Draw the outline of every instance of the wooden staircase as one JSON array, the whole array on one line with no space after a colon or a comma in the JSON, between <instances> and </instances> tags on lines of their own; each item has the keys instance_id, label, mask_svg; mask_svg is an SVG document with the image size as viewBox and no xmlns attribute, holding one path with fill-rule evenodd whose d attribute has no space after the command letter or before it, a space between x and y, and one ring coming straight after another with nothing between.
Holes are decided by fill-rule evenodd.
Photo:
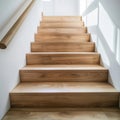
<instances>
[{"instance_id":1,"label":"wooden staircase","mask_svg":"<svg viewBox=\"0 0 120 120\"><path fill-rule=\"evenodd\" d=\"M21 82L19 84L10 94L11 103L11 107L32 107L51 108L58 107L56 108L63 107L93 107L119 107L119 94L112 85L108 84L108 70L100 65L100 57L99 53L95 52L95 43L90 42L90 35L87 31L87 28L85 27L81 17L67 17L43 16L43 18L37 33L35 36L35 42L31 43L31 53L26 54L26 66L20 70L20 78Z\"/></svg>"}]
</instances>

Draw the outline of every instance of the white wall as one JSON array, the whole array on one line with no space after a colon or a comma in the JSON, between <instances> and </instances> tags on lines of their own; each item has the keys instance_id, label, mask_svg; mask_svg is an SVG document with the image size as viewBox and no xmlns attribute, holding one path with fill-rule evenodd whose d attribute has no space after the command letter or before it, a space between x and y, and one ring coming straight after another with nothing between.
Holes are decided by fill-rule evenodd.
<instances>
[{"instance_id":1,"label":"white wall","mask_svg":"<svg viewBox=\"0 0 120 120\"><path fill-rule=\"evenodd\" d=\"M48 16L46 15L50 16L53 16L54 14L54 1L52 0L48 1L42 1L43 5L43 11L44 15Z\"/></svg>"},{"instance_id":2,"label":"white wall","mask_svg":"<svg viewBox=\"0 0 120 120\"><path fill-rule=\"evenodd\" d=\"M95 42L97 51L101 54L101 59L102 64L109 69L109 82L115 86L119 91L120 89L120 12L119 14L120 9L119 4L120 6L120 0L84 0L80 0L79 8L80 12L80 15L82 15L90 33L92 34L92 36L91 40Z\"/></svg>"},{"instance_id":3,"label":"white wall","mask_svg":"<svg viewBox=\"0 0 120 120\"><path fill-rule=\"evenodd\" d=\"M74 16L79 14L78 2L80 1L76 0L52 0L48 1L45 1L43 2L44 6L44 14L47 15L63 16L65 15L69 16L71 16L69 15Z\"/></svg>"},{"instance_id":4,"label":"white wall","mask_svg":"<svg viewBox=\"0 0 120 120\"><path fill-rule=\"evenodd\" d=\"M3 50L0 50L0 119L2 119L2 118L9 108L10 106L9 96L9 92L18 84L19 80L19 69L23 67L26 63L24 62L26 61L25 54L29 52L30 52L30 42L34 40L34 34L36 31L36 29L39 24L41 17L41 11L42 7L40 1L41 0L36 0L36 1L33 7L23 23L12 40L7 49ZM11 1L7 1L10 6ZM3 10L7 9L6 8L4 5ZM18 0L14 0L15 3ZM0 19L2 19L1 17ZM19 0L18 1L19 3Z\"/></svg>"},{"instance_id":5,"label":"white wall","mask_svg":"<svg viewBox=\"0 0 120 120\"><path fill-rule=\"evenodd\" d=\"M72 15L73 16L78 15L78 0L54 0L54 5L55 3L54 8L55 9L54 13L55 11L54 15L61 15L59 16L66 15L71 16Z\"/></svg>"},{"instance_id":6,"label":"white wall","mask_svg":"<svg viewBox=\"0 0 120 120\"><path fill-rule=\"evenodd\" d=\"M4 24L8 24L6 23L11 19L14 14L19 8L20 6L21 8L21 6L24 2L26 0L14 0L10 2L8 1L10 0L0 0L0 16L1 20L0 21L0 30L6 25Z\"/></svg>"}]
</instances>

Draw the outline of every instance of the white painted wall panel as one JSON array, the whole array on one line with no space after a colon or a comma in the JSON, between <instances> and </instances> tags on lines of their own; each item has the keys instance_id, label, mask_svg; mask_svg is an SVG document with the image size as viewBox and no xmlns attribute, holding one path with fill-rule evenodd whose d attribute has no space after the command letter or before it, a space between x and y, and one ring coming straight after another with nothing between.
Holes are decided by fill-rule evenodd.
<instances>
[{"instance_id":1,"label":"white painted wall panel","mask_svg":"<svg viewBox=\"0 0 120 120\"><path fill-rule=\"evenodd\" d=\"M55 6L53 7L55 7L54 11L55 9L55 13L54 13L57 17L57 15L62 16L67 16L65 15L72 16L78 15L78 0L54 0L55 4L54 2Z\"/></svg>"},{"instance_id":2,"label":"white painted wall panel","mask_svg":"<svg viewBox=\"0 0 120 120\"><path fill-rule=\"evenodd\" d=\"M30 42L34 40L34 34L37 30L37 26L39 25L41 17L42 6L41 5L40 0L36 0L36 1L33 7L23 23L12 40L8 47L4 50L0 50L0 120L1 120L5 113L6 113L10 106L9 95L10 91L18 84L19 80L19 69L23 67L26 63L26 56L25 58L26 53L30 52ZM16 1L18 0L13 0ZM4 7L5 9L5 6Z\"/></svg>"},{"instance_id":3,"label":"white painted wall panel","mask_svg":"<svg viewBox=\"0 0 120 120\"><path fill-rule=\"evenodd\" d=\"M101 62L105 67L109 69L109 82L115 86L119 91L120 89L120 12L119 14L120 9L119 4L120 6L120 0L80 0L80 7L79 5L80 12L79 14L83 15L87 27L88 25L88 30L91 34L92 38L92 41L96 42L97 51L101 54L102 61ZM86 2L86 6L85 4ZM83 5L85 6L82 6Z\"/></svg>"},{"instance_id":4,"label":"white painted wall panel","mask_svg":"<svg viewBox=\"0 0 120 120\"><path fill-rule=\"evenodd\" d=\"M80 1L76 0L52 0L48 1L43 1L44 13L46 15L48 15L55 16L53 15L58 16L75 16L79 14L79 9L78 2Z\"/></svg>"}]
</instances>

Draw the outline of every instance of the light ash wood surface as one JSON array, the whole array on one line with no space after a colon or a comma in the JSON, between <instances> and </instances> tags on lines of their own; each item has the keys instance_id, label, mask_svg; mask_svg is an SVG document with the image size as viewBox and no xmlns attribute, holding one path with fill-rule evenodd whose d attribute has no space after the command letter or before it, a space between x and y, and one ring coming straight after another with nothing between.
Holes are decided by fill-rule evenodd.
<instances>
[{"instance_id":1,"label":"light ash wood surface","mask_svg":"<svg viewBox=\"0 0 120 120\"><path fill-rule=\"evenodd\" d=\"M80 43L74 42L76 43L70 42L63 42L65 43L61 42L57 43L59 42L51 42L53 43L49 42L34 42L32 43L31 44L31 51L34 52L94 52L95 50L95 43L91 42L78 42Z\"/></svg>"},{"instance_id":2,"label":"light ash wood surface","mask_svg":"<svg viewBox=\"0 0 120 120\"><path fill-rule=\"evenodd\" d=\"M66 34L62 35L48 35L50 34L46 35L48 34L44 35L35 34L35 39L36 41L43 40L50 40L48 41L53 40L66 40L67 41L78 40L82 42L86 42L90 40L90 34L86 34L76 35L64 35Z\"/></svg>"},{"instance_id":3,"label":"light ash wood surface","mask_svg":"<svg viewBox=\"0 0 120 120\"><path fill-rule=\"evenodd\" d=\"M18 108L19 109L11 109L4 118L3 120L120 120L120 110L118 109L109 109L111 108L107 109L88 109L90 108L84 109L76 109L74 110L73 108L69 109L64 108L60 109L32 109L28 108L30 109L24 109L26 108L22 109Z\"/></svg>"},{"instance_id":4,"label":"light ash wood surface","mask_svg":"<svg viewBox=\"0 0 120 120\"><path fill-rule=\"evenodd\" d=\"M99 65L27 65L27 66L21 69L20 72L20 77L21 81L29 81L36 82L34 81L47 82L56 82L56 81L60 82L64 82L64 81L68 82L73 81L73 82L78 81L83 81L89 82L91 81L96 82L94 81L103 82L107 82L108 74L108 70L103 67Z\"/></svg>"},{"instance_id":5,"label":"light ash wood surface","mask_svg":"<svg viewBox=\"0 0 120 120\"><path fill-rule=\"evenodd\" d=\"M74 34L87 33L87 28L86 27L76 28L44 28L38 27L38 31L37 29L38 34L40 33L43 34L47 34L45 33L50 34Z\"/></svg>"},{"instance_id":6,"label":"light ash wood surface","mask_svg":"<svg viewBox=\"0 0 120 120\"><path fill-rule=\"evenodd\" d=\"M90 39L86 38L88 39L79 39L79 37L73 37L76 39L61 39L58 37L53 39L48 38L50 39L40 39L42 38L35 39L35 44L36 42L39 43L37 42L44 43L49 43L47 42L52 43L79 43L86 42L90 42Z\"/></svg>"},{"instance_id":7,"label":"light ash wood surface","mask_svg":"<svg viewBox=\"0 0 120 120\"><path fill-rule=\"evenodd\" d=\"M16 33L20 27L27 15L29 13L33 6L35 1L33 0L31 0L31 2L28 6L24 11L20 17L18 19L13 25L11 28L6 34L3 38L4 39L0 40L0 49L6 49L9 44L14 36L15 36ZM15 14L19 12L20 8L19 7L18 12L17 10ZM9 25L8 23L7 27Z\"/></svg>"},{"instance_id":8,"label":"light ash wood surface","mask_svg":"<svg viewBox=\"0 0 120 120\"><path fill-rule=\"evenodd\" d=\"M84 23L79 21L80 22L41 22L40 25L41 28L79 28L84 26Z\"/></svg>"},{"instance_id":9,"label":"light ash wood surface","mask_svg":"<svg viewBox=\"0 0 120 120\"><path fill-rule=\"evenodd\" d=\"M35 36L35 42L31 46L31 53L26 53L26 64L27 64L24 68L20 69L20 79L21 83L10 93L11 106L14 108L19 107L25 108L27 107L38 108L42 108L46 109L51 108L55 109L58 108L86 108L91 107L89 108L95 107L93 108L100 107L98 108L108 107L117 108L119 105L119 92L117 92L115 88L108 83L108 70L100 65L100 57L99 53L95 52L95 46L93 42L90 42L90 34L86 30L82 21L81 22L81 17L43 17L43 21L41 23L40 28L38 28L38 32ZM45 27L44 29L41 27Z\"/></svg>"},{"instance_id":10,"label":"light ash wood surface","mask_svg":"<svg viewBox=\"0 0 120 120\"><path fill-rule=\"evenodd\" d=\"M50 65L53 64L64 64L62 65L67 64L98 64L100 63L99 54L94 52L75 52L77 53L69 52L70 53L64 52L58 52L60 53L56 52L58 53L54 52L33 52L35 53L31 53L26 55L26 59L27 65L32 65L39 64L37 65L44 64Z\"/></svg>"},{"instance_id":11,"label":"light ash wood surface","mask_svg":"<svg viewBox=\"0 0 120 120\"><path fill-rule=\"evenodd\" d=\"M110 85L107 83L89 82L59 82L61 83L55 82L44 82L40 83L38 82L34 82L28 83L30 82L26 82L19 84L11 93L11 103L12 107L15 107L16 105L19 107L65 107L63 106L68 107L93 107L91 106L98 107L109 107L114 106L114 107L118 106L118 94L116 90ZM22 100L21 98L22 96Z\"/></svg>"},{"instance_id":12,"label":"light ash wood surface","mask_svg":"<svg viewBox=\"0 0 120 120\"><path fill-rule=\"evenodd\" d=\"M15 89L14 88L12 92L15 93L94 93L109 92L107 93L117 92L113 87L113 86L107 83L102 82L98 83L100 82L59 82L61 83L55 82L22 82L24 83L20 83Z\"/></svg>"},{"instance_id":13,"label":"light ash wood surface","mask_svg":"<svg viewBox=\"0 0 120 120\"><path fill-rule=\"evenodd\" d=\"M67 22L75 22L78 21L76 22L82 21L82 17L80 16L43 16L42 19L43 22L62 22L60 21Z\"/></svg>"},{"instance_id":14,"label":"light ash wood surface","mask_svg":"<svg viewBox=\"0 0 120 120\"><path fill-rule=\"evenodd\" d=\"M108 107L117 108L118 104L118 93L115 92L113 93L102 92L98 93L99 92L93 93L84 93L78 92L80 93L14 93L10 94L11 98L11 106L14 107L31 107L35 108L42 107L48 108L51 107L56 108L63 107L79 107L83 108L92 107L96 108L97 107Z\"/></svg>"}]
</instances>

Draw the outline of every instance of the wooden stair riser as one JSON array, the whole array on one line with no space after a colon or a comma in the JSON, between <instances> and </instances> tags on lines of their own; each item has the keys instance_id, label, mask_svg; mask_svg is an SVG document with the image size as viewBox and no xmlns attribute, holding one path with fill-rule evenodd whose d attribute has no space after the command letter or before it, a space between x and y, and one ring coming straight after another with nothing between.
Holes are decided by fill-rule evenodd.
<instances>
[{"instance_id":1,"label":"wooden stair riser","mask_svg":"<svg viewBox=\"0 0 120 120\"><path fill-rule=\"evenodd\" d=\"M35 39L35 42L44 43L64 43L62 44L67 43L76 43L80 44L82 42L86 42L84 43L89 42L91 42L89 40L85 40L73 39L66 40L58 39L50 39L52 40L47 39L45 40L41 39L37 39L36 41Z\"/></svg>"},{"instance_id":2,"label":"wooden stair riser","mask_svg":"<svg viewBox=\"0 0 120 120\"><path fill-rule=\"evenodd\" d=\"M47 22L41 22L40 25L41 28L80 28L84 26L84 22L55 22L57 23L53 22L55 23Z\"/></svg>"},{"instance_id":3,"label":"wooden stair riser","mask_svg":"<svg viewBox=\"0 0 120 120\"><path fill-rule=\"evenodd\" d=\"M35 43L31 43L31 51L34 52L94 52L95 50L95 43L89 42L83 43L85 42L77 43L73 43L71 42L72 43L68 42L70 43L65 42L67 43L63 42L65 43L60 43L56 42L52 43L51 42L47 43L33 42Z\"/></svg>"},{"instance_id":4,"label":"wooden stair riser","mask_svg":"<svg viewBox=\"0 0 120 120\"><path fill-rule=\"evenodd\" d=\"M72 67L71 70L52 70L54 69L48 70L29 70L31 69L27 70L20 70L20 80L23 82L29 82L27 81L32 82L73 82L77 81L84 82L107 82L108 76L108 71L106 70L91 70L93 69L89 70L72 70Z\"/></svg>"},{"instance_id":5,"label":"wooden stair riser","mask_svg":"<svg viewBox=\"0 0 120 120\"><path fill-rule=\"evenodd\" d=\"M11 106L14 107L48 107L46 108L53 107L84 107L82 108L87 107L87 108L89 107L93 108L94 107L117 107L118 105L118 93L93 93L89 92L87 93L52 93L27 93L20 94L14 93L10 94L11 100Z\"/></svg>"},{"instance_id":6,"label":"wooden stair riser","mask_svg":"<svg viewBox=\"0 0 120 120\"><path fill-rule=\"evenodd\" d=\"M43 22L62 22L60 21L67 22L75 22L78 21L76 22L82 21L82 17L69 16L65 17L67 16L59 16L61 17L55 16L43 16L42 19Z\"/></svg>"},{"instance_id":7,"label":"wooden stair riser","mask_svg":"<svg viewBox=\"0 0 120 120\"><path fill-rule=\"evenodd\" d=\"M93 55L93 53L89 54L91 53L86 54L88 53L83 54L79 53L81 54L72 54L74 53L68 54L56 54L58 53L54 54L44 54L37 53L33 54L27 54L26 57L26 61L27 65L38 65L43 64L43 65L62 64L60 65L65 64L99 64L100 62L99 55L98 53L94 53Z\"/></svg>"},{"instance_id":8,"label":"wooden stair riser","mask_svg":"<svg viewBox=\"0 0 120 120\"><path fill-rule=\"evenodd\" d=\"M66 41L74 41L72 40L82 42L86 42L90 41L90 34L86 34L76 35L61 35L63 36L59 35L43 35L35 34L35 40L38 41L44 40L45 42L45 40L54 41L60 40L63 41L63 40Z\"/></svg>"},{"instance_id":9,"label":"wooden stair riser","mask_svg":"<svg viewBox=\"0 0 120 120\"><path fill-rule=\"evenodd\" d=\"M39 33L42 34L54 34L52 35L59 34L74 34L87 33L87 28L85 27L80 28L76 29L74 28L72 29L68 28L70 29L64 28L52 28L54 29L50 28L46 28L48 29L44 28L38 27L38 31L37 29L39 35Z\"/></svg>"}]
</instances>

